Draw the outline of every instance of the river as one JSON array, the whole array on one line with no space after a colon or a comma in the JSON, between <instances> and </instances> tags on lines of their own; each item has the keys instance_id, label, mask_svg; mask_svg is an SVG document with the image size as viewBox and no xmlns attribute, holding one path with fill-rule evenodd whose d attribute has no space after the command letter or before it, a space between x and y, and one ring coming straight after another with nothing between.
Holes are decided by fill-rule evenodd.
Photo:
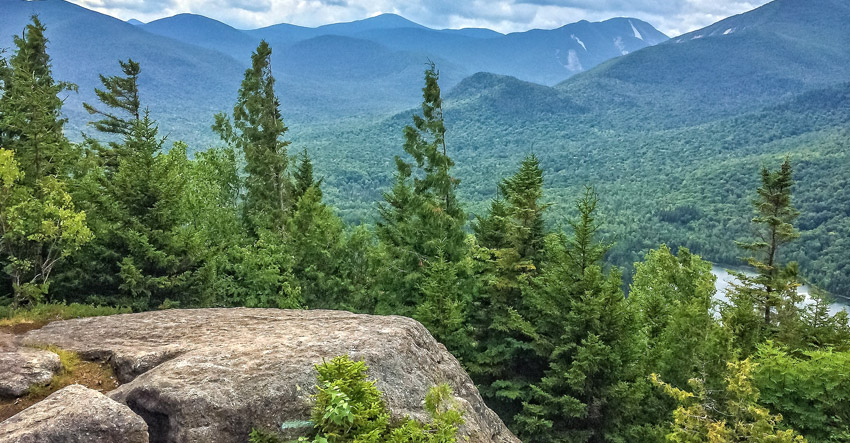
<instances>
[{"instance_id":1,"label":"river","mask_svg":"<svg viewBox=\"0 0 850 443\"><path fill-rule=\"evenodd\" d=\"M727 269L717 266L712 266L712 272L717 278L716 284L717 292L717 298L720 300L727 301L726 292L730 287L732 282L736 281L736 278L727 271ZM830 304L830 311L832 315L842 310L848 311L850 314L850 308L846 304L836 303ZM809 288L805 285L798 288L798 292L806 296L804 303L808 304L812 301L808 296L809 292ZM737 272L743 272L749 275L753 275L753 273L751 272L739 269L733 269Z\"/></svg>"}]
</instances>

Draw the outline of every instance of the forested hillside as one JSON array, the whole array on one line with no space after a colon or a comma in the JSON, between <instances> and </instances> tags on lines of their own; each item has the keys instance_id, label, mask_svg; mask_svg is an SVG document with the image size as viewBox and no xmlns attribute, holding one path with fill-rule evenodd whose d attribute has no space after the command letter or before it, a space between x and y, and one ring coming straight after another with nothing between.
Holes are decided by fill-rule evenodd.
<instances>
[{"instance_id":1,"label":"forested hillside","mask_svg":"<svg viewBox=\"0 0 850 443\"><path fill-rule=\"evenodd\" d=\"M733 241L747 234L750 195L745 192L755 184L751 169L789 157L798 162L798 205L803 209L802 240L793 246L792 256L800 262L803 276L838 295L850 295L850 280L842 250L847 240L847 186L846 127L850 111L850 59L841 50L848 38L840 23L850 17L848 7L826 0L804 3L781 0L698 32L611 61L552 88L492 74L475 74L447 93L445 119L451 131L449 142L463 184L458 191L478 215L495 192L497 180L526 155L534 152L540 159L555 206L565 210L572 195L591 183L603 197L601 211L607 215L603 232L617 242L608 260L627 268L650 248L661 242L688 246L710 260L731 266L741 262ZM326 177L327 194L346 220L373 221L371 205L390 180L389 163L401 139L392 131L409 118L409 111L372 126L359 124L300 130L294 137L314 154L320 175ZM554 214L547 219L552 227L564 221ZM730 27L739 31L726 34L714 30Z\"/></svg>"},{"instance_id":2,"label":"forested hillside","mask_svg":"<svg viewBox=\"0 0 850 443\"><path fill-rule=\"evenodd\" d=\"M850 358L850 320L846 311L830 314L828 294L814 289L807 303L797 290L808 271L830 284L842 284L843 256L823 254L846 243L845 209L847 85L807 92L787 102L691 127L624 132L615 119L602 119L579 101L556 89L483 73L464 81L445 106L436 64L425 66L420 109L382 123L338 134L338 145L310 146L289 136L271 67L273 48L263 40L253 52L228 112L217 113L211 125L220 143L190 158L185 142L166 143L140 85L148 67L130 58L117 63L120 74L101 76L96 101L86 103L93 135L76 144L65 136L62 95L75 87L54 76L43 24L34 16L0 62L0 315L11 324L46 312L60 315L202 307L321 308L416 318L457 358L475 382L488 406L525 442L744 441L792 443L845 441L850 434L850 381L844 368ZM409 420L392 427L376 390L362 378L363 365L349 361L319 387L312 442L378 440L456 443L461 416L439 405L451 395L439 387L426 401L433 425ZM373 194L384 181L370 162L379 163L390 184L371 201L372 216L354 205L343 213L373 218L374 225L347 224L324 193L333 189L335 200L374 177ZM711 264L685 247L670 248L665 243L743 256L753 274L739 273L730 290L718 298ZM344 152L365 162L355 181L335 166L348 164ZM491 186L499 191L483 206L467 202ZM256 431L244 437L253 443L277 442L279 437ZM635 260L631 279L609 261L621 262ZM394 150L378 151L382 140L397 139ZM821 244L820 255L800 255L813 249L813 237ZM631 149L611 149L612 139ZM340 150L357 142L359 150Z\"/></svg>"}]
</instances>

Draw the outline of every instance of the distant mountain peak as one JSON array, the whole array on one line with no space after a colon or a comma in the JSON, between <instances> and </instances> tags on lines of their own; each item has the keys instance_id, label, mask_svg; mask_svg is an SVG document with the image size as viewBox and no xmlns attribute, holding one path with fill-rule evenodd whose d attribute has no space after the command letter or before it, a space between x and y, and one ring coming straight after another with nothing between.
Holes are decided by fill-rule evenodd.
<instances>
[{"instance_id":1,"label":"distant mountain peak","mask_svg":"<svg viewBox=\"0 0 850 443\"><path fill-rule=\"evenodd\" d=\"M324 29L343 28L364 30L375 29L402 28L424 28L426 27L393 13L383 13L381 14L366 18L343 23L337 23L320 26L315 29Z\"/></svg>"},{"instance_id":2,"label":"distant mountain peak","mask_svg":"<svg viewBox=\"0 0 850 443\"><path fill-rule=\"evenodd\" d=\"M139 20L132 18L128 20L127 19L127 23L138 26L140 25L144 25L145 23Z\"/></svg>"}]
</instances>

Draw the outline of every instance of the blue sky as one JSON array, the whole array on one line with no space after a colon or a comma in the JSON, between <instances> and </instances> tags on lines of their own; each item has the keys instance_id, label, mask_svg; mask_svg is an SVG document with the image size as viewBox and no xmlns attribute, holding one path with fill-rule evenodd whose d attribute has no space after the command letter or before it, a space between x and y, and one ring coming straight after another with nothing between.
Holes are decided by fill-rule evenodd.
<instances>
[{"instance_id":1,"label":"blue sky","mask_svg":"<svg viewBox=\"0 0 850 443\"><path fill-rule=\"evenodd\" d=\"M703 27L729 16L744 12L764 4L768 0L408 0L402 1L380 0L70 0L75 3L125 20L132 18L148 21L185 12L200 14L219 20L241 29L251 29L284 22L307 26L312 26L360 19L384 13L395 13L432 28L484 27L503 32L522 31L535 28L550 29L581 20L597 21L620 16L634 17L647 21L671 37Z\"/></svg>"}]
</instances>

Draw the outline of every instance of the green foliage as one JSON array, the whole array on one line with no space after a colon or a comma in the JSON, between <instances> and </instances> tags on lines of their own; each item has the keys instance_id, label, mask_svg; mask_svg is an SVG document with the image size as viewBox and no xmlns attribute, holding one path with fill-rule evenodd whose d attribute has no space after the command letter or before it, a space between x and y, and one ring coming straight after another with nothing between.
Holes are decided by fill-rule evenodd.
<instances>
[{"instance_id":1,"label":"green foliage","mask_svg":"<svg viewBox=\"0 0 850 443\"><path fill-rule=\"evenodd\" d=\"M761 347L754 358L758 363L753 372L753 382L761 392L760 403L781 414L788 426L798 431L811 443L842 442L850 441L850 375L847 370L850 365L850 353L830 350L807 351L797 358L769 343Z\"/></svg>"},{"instance_id":2,"label":"green foliage","mask_svg":"<svg viewBox=\"0 0 850 443\"><path fill-rule=\"evenodd\" d=\"M459 182L451 173L453 162L447 153L441 96L438 81L439 75L433 64L425 71L425 85L423 92L422 116L413 115L414 125L404 127L404 150L413 160L413 164L396 156L396 181L392 189L384 194L384 201L377 207L381 218L377 225L377 234L389 256L392 264L386 273L388 299L383 301L384 309L399 313L409 313L421 302L422 272L442 257L450 263L457 263L465 254L465 234L463 229L466 219L455 192Z\"/></svg>"},{"instance_id":3,"label":"green foliage","mask_svg":"<svg viewBox=\"0 0 850 443\"><path fill-rule=\"evenodd\" d=\"M595 240L596 223L594 211L597 203L595 194L589 188L576 204L580 216L572 221L573 236L568 238L563 233L550 236L547 242L543 271L524 295L534 316L529 321L534 351L545 364L542 378L533 383L522 410L515 419L522 439L538 442L623 440L630 431L632 418L638 409L640 395L635 388L639 374L637 328L622 291L620 271L604 272L601 262L606 247Z\"/></svg>"},{"instance_id":4,"label":"green foliage","mask_svg":"<svg viewBox=\"0 0 850 443\"><path fill-rule=\"evenodd\" d=\"M528 156L514 175L500 183L500 196L491 203L490 211L484 217L479 217L472 227L481 246L473 254L481 265L478 277L483 287L475 295L469 319L477 346L473 357L467 366L488 402L508 423L520 409L523 398L520 394L527 387L529 378L534 378L539 368L529 371L533 357L530 338L524 332L531 315L523 299L523 289L538 272L544 247L543 211L549 206L538 201L543 197L543 173L535 156Z\"/></svg>"},{"instance_id":5,"label":"green foliage","mask_svg":"<svg viewBox=\"0 0 850 443\"><path fill-rule=\"evenodd\" d=\"M88 103L82 105L89 114L104 117L100 120L90 124L100 132L125 136L129 135L133 129L134 122L141 119L141 106L138 87L138 82L141 71L140 65L129 58L126 62L119 61L122 72L127 77L99 75L100 80L105 89L94 89L100 102L111 111L103 111ZM129 117L112 114L115 110L129 115Z\"/></svg>"},{"instance_id":6,"label":"green foliage","mask_svg":"<svg viewBox=\"0 0 850 443\"><path fill-rule=\"evenodd\" d=\"M256 231L260 229L281 230L290 206L293 202L291 185L286 174L289 159L286 149L290 142L281 140L287 129L282 119L279 101L274 92L275 81L271 71L271 47L263 40L252 55L252 65L245 73L233 112L233 124L225 114L217 114L214 129L225 143L245 156L245 188L244 217L246 223Z\"/></svg>"},{"instance_id":7,"label":"green foliage","mask_svg":"<svg viewBox=\"0 0 850 443\"><path fill-rule=\"evenodd\" d=\"M722 392L725 385L726 363L734 354L729 333L716 321L715 278L711 271L711 264L692 254L685 248L680 248L676 256L665 244L658 249L650 251L643 262L635 264L635 275L629 291L628 303L640 328L639 345L644 351L642 355L642 373L647 374L657 374L672 386L684 389L691 379L697 378L701 380L707 391L713 393ZM643 402L643 421L665 429L675 405L666 395L657 391L648 391Z\"/></svg>"},{"instance_id":8,"label":"green foliage","mask_svg":"<svg viewBox=\"0 0 850 443\"><path fill-rule=\"evenodd\" d=\"M111 173L100 167L91 168L83 179L77 195L89 205L95 241L75 257L72 273L65 277L66 291L114 300L141 310L154 308L167 300L186 300L192 284L192 273L198 266L198 254L190 240L187 227L188 217L184 197L188 187L191 167L183 144L177 142L168 153L163 152L164 139L159 137L157 125L146 111L141 119L132 122L131 131L122 142L98 153L101 164L114 160L116 169Z\"/></svg>"},{"instance_id":9,"label":"green foliage","mask_svg":"<svg viewBox=\"0 0 850 443\"><path fill-rule=\"evenodd\" d=\"M11 150L20 164L23 173L22 184L32 188L36 188L36 183L48 176L60 176L66 172L69 164L73 159L71 147L63 132L66 121L61 112L63 100L59 95L65 91L77 89L73 84L55 81L52 76L50 57L47 52L47 40L44 34L45 28L36 16L21 35L14 38L16 49L8 63L8 67L1 70L2 93L0 104L0 147Z\"/></svg>"},{"instance_id":10,"label":"green foliage","mask_svg":"<svg viewBox=\"0 0 850 443\"><path fill-rule=\"evenodd\" d=\"M752 384L752 375L754 364L747 360L739 362L730 362L725 391L727 399L719 405L710 401L702 381L698 379L691 379L693 392L684 391L666 384L655 373L651 377L654 383L680 404L674 413L673 431L667 435L667 441L681 443L729 443L745 441L780 443L807 442L805 438L793 430L783 430L780 426L783 416L771 414L766 408L759 405L759 390Z\"/></svg>"},{"instance_id":11,"label":"green foliage","mask_svg":"<svg viewBox=\"0 0 850 443\"><path fill-rule=\"evenodd\" d=\"M368 368L364 362L351 360L348 356L340 356L316 365L318 382L312 414L316 434L309 438L301 437L298 441L317 443L457 443L457 429L463 422L462 413L454 407L452 391L447 384L431 387L425 398L425 408L432 418L430 423L421 423L408 418L396 423L391 422L390 414L380 392L373 381L367 379ZM270 432L254 429L250 436L251 443L277 443L281 440Z\"/></svg>"},{"instance_id":12,"label":"green foliage","mask_svg":"<svg viewBox=\"0 0 850 443\"><path fill-rule=\"evenodd\" d=\"M58 261L70 255L92 239L92 234L86 224L86 214L75 209L70 195L66 192L64 184L52 176L44 177L34 183L34 187L25 186L25 174L18 169L18 164L11 150L0 149L0 253L4 254L8 263L3 270L11 279L14 296L13 301L15 305L25 305L43 302L48 290L51 274Z\"/></svg>"},{"instance_id":13,"label":"green foliage","mask_svg":"<svg viewBox=\"0 0 850 443\"><path fill-rule=\"evenodd\" d=\"M754 254L746 260L758 273L752 277L739 273L735 274L739 281L728 295L732 303L723 309L724 321L735 333L738 344L748 355L755 350L756 345L765 339L776 339L787 342L799 336L800 320L800 311L798 304L803 300L798 294L798 269L796 263L783 264L780 254L780 247L800 236L792 223L800 214L791 204L792 172L790 162L786 158L779 170L772 172L763 166L761 173L761 187L757 189L758 197L753 202L757 214L752 220L756 238L749 242L737 242L743 249Z\"/></svg>"}]
</instances>

